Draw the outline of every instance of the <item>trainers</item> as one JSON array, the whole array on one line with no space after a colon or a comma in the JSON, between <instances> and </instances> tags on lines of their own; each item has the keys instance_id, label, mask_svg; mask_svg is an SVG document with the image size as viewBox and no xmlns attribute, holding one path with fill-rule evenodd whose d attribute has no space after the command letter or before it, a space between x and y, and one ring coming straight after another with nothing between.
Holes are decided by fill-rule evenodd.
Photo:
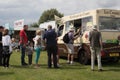
<instances>
[{"instance_id":1,"label":"trainers","mask_svg":"<svg viewBox=\"0 0 120 80\"><path fill-rule=\"evenodd\" d=\"M73 64L73 61L71 61L70 64Z\"/></svg>"},{"instance_id":2,"label":"trainers","mask_svg":"<svg viewBox=\"0 0 120 80\"><path fill-rule=\"evenodd\" d=\"M24 66L29 65L27 63L23 63L22 66Z\"/></svg>"},{"instance_id":3,"label":"trainers","mask_svg":"<svg viewBox=\"0 0 120 80\"><path fill-rule=\"evenodd\" d=\"M67 61L68 64L70 64L70 61Z\"/></svg>"},{"instance_id":4,"label":"trainers","mask_svg":"<svg viewBox=\"0 0 120 80\"><path fill-rule=\"evenodd\" d=\"M91 69L91 71L96 71L93 69Z\"/></svg>"},{"instance_id":5,"label":"trainers","mask_svg":"<svg viewBox=\"0 0 120 80\"><path fill-rule=\"evenodd\" d=\"M61 68L57 66L53 68L58 69Z\"/></svg>"},{"instance_id":6,"label":"trainers","mask_svg":"<svg viewBox=\"0 0 120 80\"><path fill-rule=\"evenodd\" d=\"M39 68L39 66L35 65L34 67L35 69Z\"/></svg>"},{"instance_id":7,"label":"trainers","mask_svg":"<svg viewBox=\"0 0 120 80\"><path fill-rule=\"evenodd\" d=\"M102 69L98 69L99 72L104 71Z\"/></svg>"}]
</instances>

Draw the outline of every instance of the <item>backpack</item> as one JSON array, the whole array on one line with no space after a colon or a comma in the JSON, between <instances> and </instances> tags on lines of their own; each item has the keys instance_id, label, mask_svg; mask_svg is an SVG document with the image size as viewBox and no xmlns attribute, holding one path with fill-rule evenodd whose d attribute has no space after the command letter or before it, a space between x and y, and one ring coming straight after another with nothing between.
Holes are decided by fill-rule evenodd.
<instances>
[{"instance_id":1,"label":"backpack","mask_svg":"<svg viewBox=\"0 0 120 80\"><path fill-rule=\"evenodd\" d=\"M63 42L65 43L69 43L70 39L69 40L69 36L67 32L63 37Z\"/></svg>"}]
</instances>

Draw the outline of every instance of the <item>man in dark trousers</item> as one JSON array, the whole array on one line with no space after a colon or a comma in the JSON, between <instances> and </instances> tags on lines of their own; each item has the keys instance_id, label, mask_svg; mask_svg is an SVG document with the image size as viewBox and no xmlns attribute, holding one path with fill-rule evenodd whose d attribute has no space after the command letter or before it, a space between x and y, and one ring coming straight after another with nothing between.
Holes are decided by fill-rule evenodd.
<instances>
[{"instance_id":1,"label":"man in dark trousers","mask_svg":"<svg viewBox=\"0 0 120 80\"><path fill-rule=\"evenodd\" d=\"M97 26L94 26L93 29L94 30L90 32L89 37L90 44L91 54L91 70L94 71L95 59L95 54L97 56L98 66L98 71L102 71L101 57L102 43L101 33L97 30Z\"/></svg>"},{"instance_id":2,"label":"man in dark trousers","mask_svg":"<svg viewBox=\"0 0 120 80\"><path fill-rule=\"evenodd\" d=\"M0 26L0 66L2 66L2 36L3 26Z\"/></svg>"},{"instance_id":3,"label":"man in dark trousers","mask_svg":"<svg viewBox=\"0 0 120 80\"><path fill-rule=\"evenodd\" d=\"M48 32L47 30L43 38L44 42L45 41L48 55L48 68L51 68L52 64L50 63L52 62L51 60L52 58L51 57L53 54L53 58L54 68L59 68L57 65L57 49L58 51L57 44L57 35L55 31L56 30L53 30L51 25L48 25Z\"/></svg>"},{"instance_id":4,"label":"man in dark trousers","mask_svg":"<svg viewBox=\"0 0 120 80\"><path fill-rule=\"evenodd\" d=\"M20 36L20 40L19 44L20 42L21 55L21 65L23 66L28 64L26 63L25 62L25 52L26 46L28 42L28 39L26 31L28 30L28 25L24 25L22 30L21 30L19 34Z\"/></svg>"}]
</instances>

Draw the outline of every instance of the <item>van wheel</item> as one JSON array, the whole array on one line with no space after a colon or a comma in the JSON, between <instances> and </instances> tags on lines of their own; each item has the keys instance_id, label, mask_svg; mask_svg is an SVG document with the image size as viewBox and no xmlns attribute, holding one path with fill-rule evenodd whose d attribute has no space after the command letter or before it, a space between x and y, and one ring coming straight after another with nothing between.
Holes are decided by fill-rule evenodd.
<instances>
[{"instance_id":1,"label":"van wheel","mask_svg":"<svg viewBox=\"0 0 120 80\"><path fill-rule=\"evenodd\" d=\"M86 65L89 63L89 59L88 59L86 51L82 50L83 51L80 51L78 55L78 59L79 63Z\"/></svg>"}]
</instances>

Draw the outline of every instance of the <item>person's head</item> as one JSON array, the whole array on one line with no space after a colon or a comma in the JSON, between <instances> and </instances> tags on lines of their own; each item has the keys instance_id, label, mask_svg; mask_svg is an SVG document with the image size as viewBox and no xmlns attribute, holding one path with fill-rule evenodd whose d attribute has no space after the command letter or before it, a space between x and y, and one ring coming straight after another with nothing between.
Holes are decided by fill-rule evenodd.
<instances>
[{"instance_id":1,"label":"person's head","mask_svg":"<svg viewBox=\"0 0 120 80\"><path fill-rule=\"evenodd\" d=\"M13 38L12 37L11 42L15 42L15 38Z\"/></svg>"},{"instance_id":2,"label":"person's head","mask_svg":"<svg viewBox=\"0 0 120 80\"><path fill-rule=\"evenodd\" d=\"M52 25L48 25L48 30L52 29Z\"/></svg>"},{"instance_id":3,"label":"person's head","mask_svg":"<svg viewBox=\"0 0 120 80\"><path fill-rule=\"evenodd\" d=\"M28 25L25 25L23 26L24 30L28 30Z\"/></svg>"},{"instance_id":4,"label":"person's head","mask_svg":"<svg viewBox=\"0 0 120 80\"><path fill-rule=\"evenodd\" d=\"M2 27L4 26L0 26L0 32L2 32L4 28Z\"/></svg>"},{"instance_id":5,"label":"person's head","mask_svg":"<svg viewBox=\"0 0 120 80\"><path fill-rule=\"evenodd\" d=\"M4 29L3 32L3 36L8 35L9 31L8 29Z\"/></svg>"},{"instance_id":6,"label":"person's head","mask_svg":"<svg viewBox=\"0 0 120 80\"><path fill-rule=\"evenodd\" d=\"M94 25L93 28L93 30L97 30L97 25Z\"/></svg>"},{"instance_id":7,"label":"person's head","mask_svg":"<svg viewBox=\"0 0 120 80\"><path fill-rule=\"evenodd\" d=\"M74 32L75 28L74 30L74 27L71 27L69 30L69 32Z\"/></svg>"},{"instance_id":8,"label":"person's head","mask_svg":"<svg viewBox=\"0 0 120 80\"><path fill-rule=\"evenodd\" d=\"M30 46L33 46L33 42L30 42Z\"/></svg>"},{"instance_id":9,"label":"person's head","mask_svg":"<svg viewBox=\"0 0 120 80\"><path fill-rule=\"evenodd\" d=\"M36 30L36 35L41 35L41 30Z\"/></svg>"}]
</instances>

